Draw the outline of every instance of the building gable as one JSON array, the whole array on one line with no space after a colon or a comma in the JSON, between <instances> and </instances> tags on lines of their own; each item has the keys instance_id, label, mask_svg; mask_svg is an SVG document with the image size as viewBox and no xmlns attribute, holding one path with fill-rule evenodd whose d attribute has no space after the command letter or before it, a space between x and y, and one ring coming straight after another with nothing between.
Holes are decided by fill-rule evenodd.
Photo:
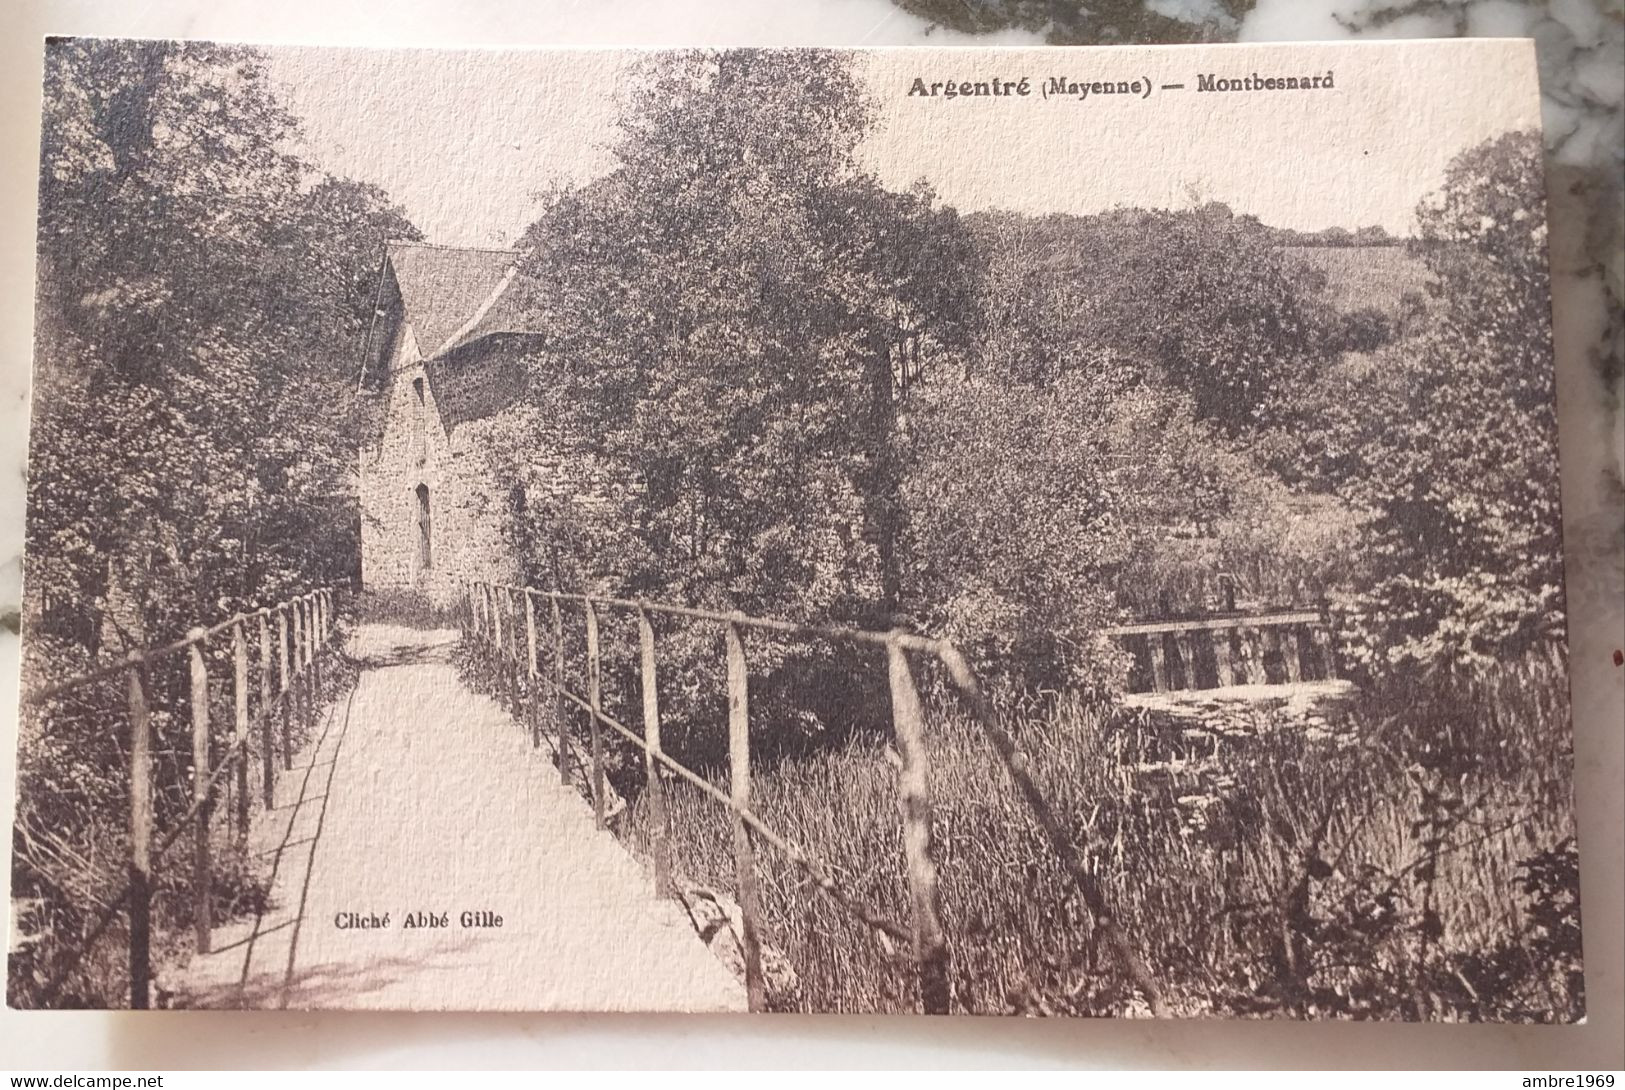
<instances>
[{"instance_id":1,"label":"building gable","mask_svg":"<svg viewBox=\"0 0 1625 1090\"><path fill-rule=\"evenodd\" d=\"M405 319L412 327L421 353L428 359L450 347L459 333L488 308L511 274L518 255L507 250L453 248L416 243L391 242L387 245L386 258L402 301Z\"/></svg>"},{"instance_id":2,"label":"building gable","mask_svg":"<svg viewBox=\"0 0 1625 1090\"><path fill-rule=\"evenodd\" d=\"M360 454L363 582L370 586L410 587L443 598L454 593L459 578L508 578L518 569L506 516L513 498L497 488L478 452L494 433L484 425L524 402L540 329L518 289L517 254L499 250L464 250L413 243L389 243L383 256L373 319L361 366L363 433Z\"/></svg>"}]
</instances>

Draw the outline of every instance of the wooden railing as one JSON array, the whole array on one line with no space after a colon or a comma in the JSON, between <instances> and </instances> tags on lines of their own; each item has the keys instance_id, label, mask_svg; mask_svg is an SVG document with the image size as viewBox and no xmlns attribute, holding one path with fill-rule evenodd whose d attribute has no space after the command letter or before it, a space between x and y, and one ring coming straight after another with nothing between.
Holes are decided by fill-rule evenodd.
<instances>
[{"instance_id":1,"label":"wooden railing","mask_svg":"<svg viewBox=\"0 0 1625 1090\"><path fill-rule=\"evenodd\" d=\"M103 900L103 909L81 936L65 950L55 951L40 1005L49 1005L84 957L121 914L127 919L130 1007L148 1008L151 988L152 901L155 869L171 846L190 831L192 840L191 913L197 951L209 953L213 926L210 824L214 804L221 793L235 794L234 818L239 834L245 837L250 823L249 744L257 728L261 770L259 791L264 809L273 808L278 754L284 771L291 769L293 725L314 720L323 664L335 635L335 591L323 588L262 609L238 614L207 628L193 628L183 638L164 645L130 652L122 660L23 695L24 713L49 720L63 699L97 684L122 680L128 727L129 856L127 881L118 893ZM153 668L177 656L185 656L192 771L189 806L165 831L156 828L153 783ZM210 699L209 655L224 662L229 652L232 740L218 755Z\"/></svg>"},{"instance_id":2,"label":"wooden railing","mask_svg":"<svg viewBox=\"0 0 1625 1090\"><path fill-rule=\"evenodd\" d=\"M1130 684L1130 691L1200 690L1250 684L1297 683L1304 680L1337 678L1337 667L1329 620L1323 611L1290 609L1137 623L1106 629L1106 635L1116 638L1141 664Z\"/></svg>"},{"instance_id":3,"label":"wooden railing","mask_svg":"<svg viewBox=\"0 0 1625 1090\"><path fill-rule=\"evenodd\" d=\"M1156 1015L1166 1013L1161 992L1067 831L1029 773L1031 761L997 720L966 660L953 644L900 631L882 632L807 624L663 604L470 581L462 586L463 629L506 685L535 746L542 745L544 718L551 718L561 780L569 782L572 750L566 704L587 713L590 770L589 791L597 823L604 827L606 798L603 730L610 730L643 751L652 834L650 838L657 889L664 896L672 891L671 830L658 766L665 768L732 813L732 843L743 934L739 935L749 1009L763 1010L765 995L761 961L761 905L755 852L758 841L785 857L838 905L871 930L888 950L893 940L911 943L922 1009L928 1014L950 1011L949 947L939 909L926 724L910 656L935 659L990 744L1079 892L1110 951ZM900 765L898 787L911 918L905 927L872 910L840 883L831 868L785 833L769 826L751 806L750 675L747 634L753 632L882 648L886 655L891 719ZM685 618L720 629L725 655L729 768L726 792L663 751L658 687L659 651L651 618L656 615ZM636 616L638 624L642 730L633 730L604 711L600 617L605 610ZM585 641L584 694L567 685L566 612L579 616Z\"/></svg>"}]
</instances>

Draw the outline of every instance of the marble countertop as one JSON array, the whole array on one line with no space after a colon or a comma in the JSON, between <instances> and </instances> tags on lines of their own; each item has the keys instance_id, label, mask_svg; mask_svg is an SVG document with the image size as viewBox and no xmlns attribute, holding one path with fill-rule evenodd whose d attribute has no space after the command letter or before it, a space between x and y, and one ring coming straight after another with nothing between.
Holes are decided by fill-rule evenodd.
<instances>
[{"instance_id":1,"label":"marble countertop","mask_svg":"<svg viewBox=\"0 0 1625 1090\"><path fill-rule=\"evenodd\" d=\"M1201 1067L1409 1065L1580 1069L1619 1065L1625 1013L1621 968L1625 673L1611 659L1625 641L1625 428L1621 376L1625 258L1621 180L1625 165L1625 0L1143 0L1118 0L1075 22L1046 28L1053 42L1197 39L1257 41L1374 37L1531 36L1538 41L1547 139L1566 561L1568 573L1590 1020L1584 1027L1456 1027L1231 1023L1106 1023L811 1017L738 1020L697 1017L432 1016L187 1013L156 1018L90 1012L0 1015L0 1054L11 1062L44 1068L296 1066L828 1065ZM271 6L251 0L12 0L0 74L4 155L0 157L0 723L0 795L11 800L33 270L33 218L42 35L65 34L392 45L707 44L883 45L1044 42L1046 33L1001 25L1006 0L815 0L724 3L719 0L598 0L592 5L542 0L288 0ZM995 29L976 38L913 12L974 12Z\"/></svg>"}]
</instances>

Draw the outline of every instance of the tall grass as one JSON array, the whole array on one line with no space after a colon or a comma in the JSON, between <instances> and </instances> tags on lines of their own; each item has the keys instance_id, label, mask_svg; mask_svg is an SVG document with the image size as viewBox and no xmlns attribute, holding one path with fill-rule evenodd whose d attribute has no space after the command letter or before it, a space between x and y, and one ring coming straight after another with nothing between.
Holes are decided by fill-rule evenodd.
<instances>
[{"instance_id":1,"label":"tall grass","mask_svg":"<svg viewBox=\"0 0 1625 1090\"><path fill-rule=\"evenodd\" d=\"M1315 740L1286 725L1240 739L1194 734L1148 715L1068 697L1005 713L1006 723L1033 757L1033 769L1164 988L1173 1013L1565 1021L1581 1014L1566 700L1561 663L1533 657L1484 680L1384 698L1362 697L1330 736ZM1147 1009L1095 938L1088 913L975 725L943 698L931 699L929 727L936 836L956 1007L967 1012L1134 1016ZM885 916L908 921L894 766L883 736L859 736L828 751L786 759L756 776L754 807L766 822L824 859L851 890ZM800 977L799 1008L814 1011L904 1011L918 1008L907 951L888 952L786 860L762 855L766 939L783 952ZM726 811L676 782L668 793L678 872L723 891L734 885ZM648 808L637 799L625 833L634 851L647 849Z\"/></svg>"}]
</instances>

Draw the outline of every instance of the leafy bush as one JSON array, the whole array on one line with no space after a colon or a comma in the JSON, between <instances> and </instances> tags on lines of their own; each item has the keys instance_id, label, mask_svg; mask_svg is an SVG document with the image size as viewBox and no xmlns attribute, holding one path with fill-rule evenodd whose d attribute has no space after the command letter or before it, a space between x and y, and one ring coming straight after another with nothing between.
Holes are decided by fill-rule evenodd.
<instances>
[{"instance_id":1,"label":"leafy bush","mask_svg":"<svg viewBox=\"0 0 1625 1090\"><path fill-rule=\"evenodd\" d=\"M1349 652L1368 682L1425 671L1459 671L1517 657L1563 630L1557 467L1540 144L1532 133L1500 137L1456 157L1438 194L1420 206L1418 256L1433 277L1426 287L1435 302L1405 335L1357 365L1332 370L1316 400L1306 449L1320 487L1338 492L1372 512L1370 577L1345 588Z\"/></svg>"},{"instance_id":2,"label":"leafy bush","mask_svg":"<svg viewBox=\"0 0 1625 1090\"><path fill-rule=\"evenodd\" d=\"M1086 217L1059 215L1030 218L1008 213L983 213L968 218L987 266L980 289L982 318L967 366L990 381L1015 383L1021 392L1072 370L1092 368L1103 351L1121 356L1144 382L1185 392L1197 416L1230 437L1246 436L1291 417L1290 408L1337 350L1341 318L1326 293L1327 277L1319 269L1296 260L1254 216L1236 216L1227 205L1211 202L1186 210L1119 209Z\"/></svg>"}]
</instances>

